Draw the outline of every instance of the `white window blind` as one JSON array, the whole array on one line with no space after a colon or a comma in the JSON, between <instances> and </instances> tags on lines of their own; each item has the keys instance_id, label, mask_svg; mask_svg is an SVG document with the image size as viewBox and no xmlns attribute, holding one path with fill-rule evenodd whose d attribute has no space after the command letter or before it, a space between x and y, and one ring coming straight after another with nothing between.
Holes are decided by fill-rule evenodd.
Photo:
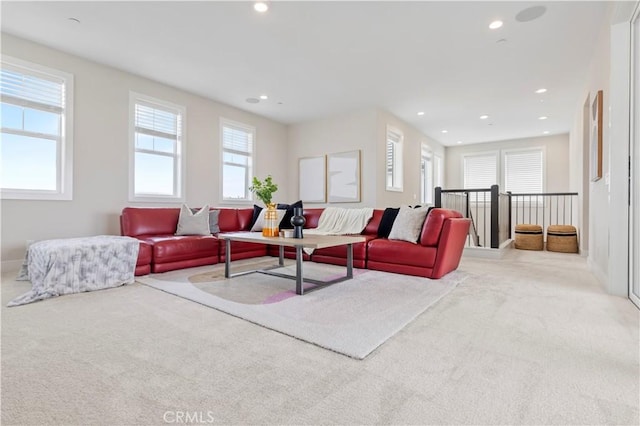
<instances>
[{"instance_id":1,"label":"white window blind","mask_svg":"<svg viewBox=\"0 0 640 426\"><path fill-rule=\"evenodd\" d=\"M180 114L175 111L164 110L160 106L138 101L135 106L135 124L137 132L144 133L154 136L158 136L167 138L177 142L180 134L181 120Z\"/></svg>"},{"instance_id":2,"label":"white window blind","mask_svg":"<svg viewBox=\"0 0 640 426\"><path fill-rule=\"evenodd\" d=\"M184 108L167 102L132 93L133 111L132 129L134 142L133 187L131 199L140 201L160 199L182 199L183 169L183 132Z\"/></svg>"},{"instance_id":3,"label":"white window blind","mask_svg":"<svg viewBox=\"0 0 640 426\"><path fill-rule=\"evenodd\" d=\"M253 133L247 129L226 124L223 127L223 146L226 151L232 151L244 155L251 154L253 151Z\"/></svg>"},{"instance_id":4,"label":"white window blind","mask_svg":"<svg viewBox=\"0 0 640 426\"><path fill-rule=\"evenodd\" d=\"M543 193L543 153L541 149L535 150L505 152L504 159L505 168L504 172L505 184L505 191L510 191L513 193Z\"/></svg>"},{"instance_id":5,"label":"white window blind","mask_svg":"<svg viewBox=\"0 0 640 426\"><path fill-rule=\"evenodd\" d=\"M222 188L223 200L232 201L246 201L251 200L251 194L248 188L251 186L255 131L253 127L238 123L234 123L226 120L222 120Z\"/></svg>"},{"instance_id":6,"label":"white window blind","mask_svg":"<svg viewBox=\"0 0 640 426\"><path fill-rule=\"evenodd\" d=\"M481 154L464 156L463 160L464 166L464 189L482 189L489 188L493 185L497 184L497 156L494 152L489 154Z\"/></svg>"},{"instance_id":7,"label":"white window blind","mask_svg":"<svg viewBox=\"0 0 640 426\"><path fill-rule=\"evenodd\" d=\"M46 110L54 110L60 112L63 110L65 101L64 96L64 79L31 71L31 75L21 71L17 71L10 68L4 67L1 71L0 85L3 102L7 102L15 105L30 106Z\"/></svg>"},{"instance_id":8,"label":"white window blind","mask_svg":"<svg viewBox=\"0 0 640 426\"><path fill-rule=\"evenodd\" d=\"M403 184L402 178L403 174L402 163L402 145L403 137L402 133L394 129L387 128L386 159L385 163L386 173L386 188L389 190L402 190Z\"/></svg>"},{"instance_id":9,"label":"white window blind","mask_svg":"<svg viewBox=\"0 0 640 426\"><path fill-rule=\"evenodd\" d=\"M68 200L72 198L72 117L71 108L73 80L72 75L13 58L4 57L0 74L1 117L0 170L0 185L2 189L2 198L13 199L57 199Z\"/></svg>"}]
</instances>

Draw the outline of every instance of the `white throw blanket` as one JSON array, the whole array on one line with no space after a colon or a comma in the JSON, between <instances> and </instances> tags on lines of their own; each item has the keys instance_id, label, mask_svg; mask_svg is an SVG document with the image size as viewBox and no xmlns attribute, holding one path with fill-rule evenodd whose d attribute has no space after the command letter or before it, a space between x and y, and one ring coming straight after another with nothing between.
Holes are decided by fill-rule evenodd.
<instances>
[{"instance_id":1,"label":"white throw blanket","mask_svg":"<svg viewBox=\"0 0 640 426\"><path fill-rule=\"evenodd\" d=\"M304 230L304 234L317 235L335 235L360 234L365 228L372 217L374 209L370 208L349 209L345 208L327 207L321 214L319 219L317 228ZM309 254L313 254L313 249L305 248L304 250Z\"/></svg>"}]
</instances>

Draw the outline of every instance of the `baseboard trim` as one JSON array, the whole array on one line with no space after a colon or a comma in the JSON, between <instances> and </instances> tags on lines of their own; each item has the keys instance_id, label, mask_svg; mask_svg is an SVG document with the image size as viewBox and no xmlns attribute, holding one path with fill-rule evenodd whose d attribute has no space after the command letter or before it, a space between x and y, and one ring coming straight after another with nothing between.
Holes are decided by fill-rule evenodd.
<instances>
[{"instance_id":1,"label":"baseboard trim","mask_svg":"<svg viewBox=\"0 0 640 426\"><path fill-rule=\"evenodd\" d=\"M478 258L499 259L503 258L507 251L512 248L513 240L509 239L502 243L500 247L497 249L488 248L484 247L465 247L463 254L472 257Z\"/></svg>"},{"instance_id":2,"label":"baseboard trim","mask_svg":"<svg viewBox=\"0 0 640 426\"><path fill-rule=\"evenodd\" d=\"M587 257L587 264L588 268L593 274L601 285L606 288L608 288L608 277L606 273L589 257Z\"/></svg>"}]
</instances>

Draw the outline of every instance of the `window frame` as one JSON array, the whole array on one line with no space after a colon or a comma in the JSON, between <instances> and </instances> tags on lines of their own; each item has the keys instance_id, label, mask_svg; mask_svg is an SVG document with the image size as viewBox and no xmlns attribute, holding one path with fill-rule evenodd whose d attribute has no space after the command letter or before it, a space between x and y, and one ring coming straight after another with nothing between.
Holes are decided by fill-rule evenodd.
<instances>
[{"instance_id":1,"label":"window frame","mask_svg":"<svg viewBox=\"0 0 640 426\"><path fill-rule=\"evenodd\" d=\"M7 189L0 187L0 198L8 200L59 200L68 201L73 199L73 124L74 110L73 106L74 94L74 76L70 73L7 55L2 55L0 60L2 68L11 69L28 75L47 80L46 76L62 80L64 96L64 105L61 117L60 133L59 138L56 142L56 190L13 189ZM13 130L7 133L22 135L24 132ZM35 136L30 131L26 136Z\"/></svg>"},{"instance_id":2,"label":"window frame","mask_svg":"<svg viewBox=\"0 0 640 426\"><path fill-rule=\"evenodd\" d=\"M136 92L130 90L129 95L129 202L173 202L180 203L185 201L186 187L186 130L187 126L186 107ZM156 194L150 195L136 194L135 189L135 155L138 151L136 145L136 106L140 100L142 104L154 104L163 109L171 110L180 116L180 126L179 133L176 137L176 153L171 157L174 157L174 175L177 182L174 181L174 194L165 196Z\"/></svg>"},{"instance_id":3,"label":"window frame","mask_svg":"<svg viewBox=\"0 0 640 426\"><path fill-rule=\"evenodd\" d=\"M398 192L403 192L403 155L404 135L401 130L388 124L386 128L385 139L384 164L385 175L385 188L387 191ZM387 154L390 142L395 144L396 150L395 148L391 166L392 168L391 176L392 181L390 186L388 180L388 171L389 173L387 158ZM393 133L397 135L399 140L396 142L390 140L390 133Z\"/></svg>"},{"instance_id":4,"label":"window frame","mask_svg":"<svg viewBox=\"0 0 640 426\"><path fill-rule=\"evenodd\" d=\"M421 187L420 200L420 204L433 204L434 200L434 195L433 194L435 186L435 159L434 161L435 154L427 144L421 142L420 169L420 189ZM429 164L430 162L430 179L426 173L427 170L423 170L423 161L426 159ZM427 179L430 183L430 188L427 188ZM426 197L428 192L431 197Z\"/></svg>"},{"instance_id":5,"label":"window frame","mask_svg":"<svg viewBox=\"0 0 640 426\"><path fill-rule=\"evenodd\" d=\"M252 179L255 174L257 135L257 130L255 126L222 117L219 118L219 142L220 149L219 174L220 189L219 196L220 202L226 204L239 204L243 205L250 204L255 202L254 194L248 189L252 184ZM241 199L237 198L225 198L224 193L224 167L225 163L224 158L225 149L224 144L224 130L225 126L243 130L252 135L252 145L247 168L245 185L246 197Z\"/></svg>"}]
</instances>

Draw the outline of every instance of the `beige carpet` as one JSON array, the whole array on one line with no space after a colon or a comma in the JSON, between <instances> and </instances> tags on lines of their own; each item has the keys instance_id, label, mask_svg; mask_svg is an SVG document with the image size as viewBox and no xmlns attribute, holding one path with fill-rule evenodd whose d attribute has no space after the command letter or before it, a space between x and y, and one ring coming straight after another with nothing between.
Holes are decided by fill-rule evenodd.
<instances>
[{"instance_id":1,"label":"beige carpet","mask_svg":"<svg viewBox=\"0 0 640 426\"><path fill-rule=\"evenodd\" d=\"M187 270L138 277L137 281L151 287L218 310L267 328L357 359L363 359L413 320L448 294L469 276L465 272L455 271L438 280L359 269L355 270L353 278L300 296L295 293L295 280L256 273L238 276L231 279L220 279L218 272L223 268L223 264L203 268L207 271L197 273ZM345 267L318 263L306 262L303 267L305 277L325 282L346 275ZM296 270L295 265L273 268L274 272L294 277ZM261 262L256 262L258 267L264 267ZM233 271L245 268L233 267ZM254 270L257 266L249 264Z\"/></svg>"},{"instance_id":2,"label":"beige carpet","mask_svg":"<svg viewBox=\"0 0 640 426\"><path fill-rule=\"evenodd\" d=\"M639 424L639 311L626 299L607 295L587 269L585 260L576 255L512 251L504 260L463 259L460 269L472 276L363 361L354 360L189 301L138 284L91 293L70 295L15 308L5 308L5 303L28 289L28 283L13 281L14 274L2 274L2 318L1 425L45 424L50 425L162 425L179 411L212 415L215 424L568 424Z\"/></svg>"}]
</instances>

